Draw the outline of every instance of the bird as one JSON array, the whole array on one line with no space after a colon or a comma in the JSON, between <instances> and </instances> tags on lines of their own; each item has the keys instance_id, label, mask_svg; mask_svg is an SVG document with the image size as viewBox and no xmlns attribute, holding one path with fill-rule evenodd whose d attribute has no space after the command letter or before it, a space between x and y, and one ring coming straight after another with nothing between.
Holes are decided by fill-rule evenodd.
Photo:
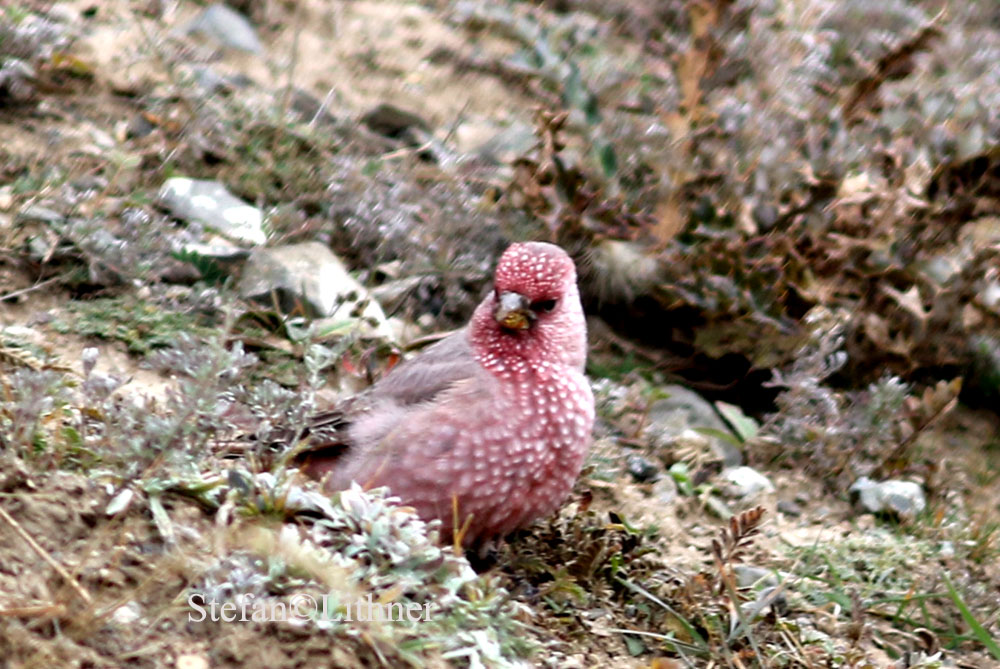
<instances>
[{"instance_id":1,"label":"bird","mask_svg":"<svg viewBox=\"0 0 1000 669\"><path fill-rule=\"evenodd\" d=\"M560 246L544 242L522 242L509 245L496 263L492 288L478 305L467 325L396 366L367 390L325 413L309 438L314 442L302 461L303 470L322 481L327 493L345 490L356 484L365 489L384 487L424 520L440 520L442 537L466 548L489 545L557 510L570 494L589 450L595 413L594 398L584 370L587 353L586 321L578 290L575 262Z\"/></svg>"}]
</instances>

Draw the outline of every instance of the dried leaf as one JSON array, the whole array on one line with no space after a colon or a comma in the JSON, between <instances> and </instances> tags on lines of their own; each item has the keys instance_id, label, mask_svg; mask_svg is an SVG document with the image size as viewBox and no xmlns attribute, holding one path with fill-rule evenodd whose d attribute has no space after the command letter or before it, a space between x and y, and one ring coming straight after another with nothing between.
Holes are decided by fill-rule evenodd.
<instances>
[{"instance_id":1,"label":"dried leaf","mask_svg":"<svg viewBox=\"0 0 1000 669\"><path fill-rule=\"evenodd\" d=\"M942 35L936 24L942 14L938 14L911 39L903 43L880 59L873 73L853 85L851 92L843 106L843 117L849 121L857 121L863 109L874 107L877 91L886 80L898 79L909 74L913 68L913 56L919 52L927 50L933 40Z\"/></svg>"},{"instance_id":2,"label":"dried leaf","mask_svg":"<svg viewBox=\"0 0 1000 669\"><path fill-rule=\"evenodd\" d=\"M655 224L651 232L657 241L660 247L664 247L684 228L685 218L681 210L681 202L676 190L657 204L654 211Z\"/></svg>"}]
</instances>

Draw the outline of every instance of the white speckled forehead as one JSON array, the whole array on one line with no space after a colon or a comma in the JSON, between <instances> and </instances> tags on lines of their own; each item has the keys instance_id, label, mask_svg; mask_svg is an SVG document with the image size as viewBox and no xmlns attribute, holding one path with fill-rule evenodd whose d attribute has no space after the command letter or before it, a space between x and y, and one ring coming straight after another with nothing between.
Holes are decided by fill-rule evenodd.
<instances>
[{"instance_id":1,"label":"white speckled forehead","mask_svg":"<svg viewBox=\"0 0 1000 669\"><path fill-rule=\"evenodd\" d=\"M558 246L542 242L513 243L500 258L495 273L495 289L501 292L508 291L519 293L532 300L556 298L562 295L568 282L575 282L575 267L571 258Z\"/></svg>"}]
</instances>

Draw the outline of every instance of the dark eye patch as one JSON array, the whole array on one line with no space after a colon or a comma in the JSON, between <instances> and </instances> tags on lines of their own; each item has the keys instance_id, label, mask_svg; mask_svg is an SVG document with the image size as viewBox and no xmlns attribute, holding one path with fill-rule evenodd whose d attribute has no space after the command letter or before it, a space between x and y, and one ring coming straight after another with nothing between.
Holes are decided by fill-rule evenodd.
<instances>
[{"instance_id":1,"label":"dark eye patch","mask_svg":"<svg viewBox=\"0 0 1000 669\"><path fill-rule=\"evenodd\" d=\"M547 299L545 300L539 300L532 303L531 302L530 309L535 312L551 312L555 307L558 301L554 299Z\"/></svg>"}]
</instances>

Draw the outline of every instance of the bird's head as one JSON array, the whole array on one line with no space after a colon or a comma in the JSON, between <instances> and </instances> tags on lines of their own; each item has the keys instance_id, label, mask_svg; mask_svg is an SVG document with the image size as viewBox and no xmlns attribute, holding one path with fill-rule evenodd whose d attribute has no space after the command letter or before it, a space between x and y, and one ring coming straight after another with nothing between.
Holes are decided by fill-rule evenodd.
<instances>
[{"instance_id":1,"label":"bird's head","mask_svg":"<svg viewBox=\"0 0 1000 669\"><path fill-rule=\"evenodd\" d=\"M473 319L471 337L475 347L482 350L484 360L498 359L497 368L508 370L520 361L529 364L545 361L582 367L586 348L586 328L578 292L575 266L571 258L559 246L541 242L513 243L500 258L495 272L493 291L480 305Z\"/></svg>"}]
</instances>

